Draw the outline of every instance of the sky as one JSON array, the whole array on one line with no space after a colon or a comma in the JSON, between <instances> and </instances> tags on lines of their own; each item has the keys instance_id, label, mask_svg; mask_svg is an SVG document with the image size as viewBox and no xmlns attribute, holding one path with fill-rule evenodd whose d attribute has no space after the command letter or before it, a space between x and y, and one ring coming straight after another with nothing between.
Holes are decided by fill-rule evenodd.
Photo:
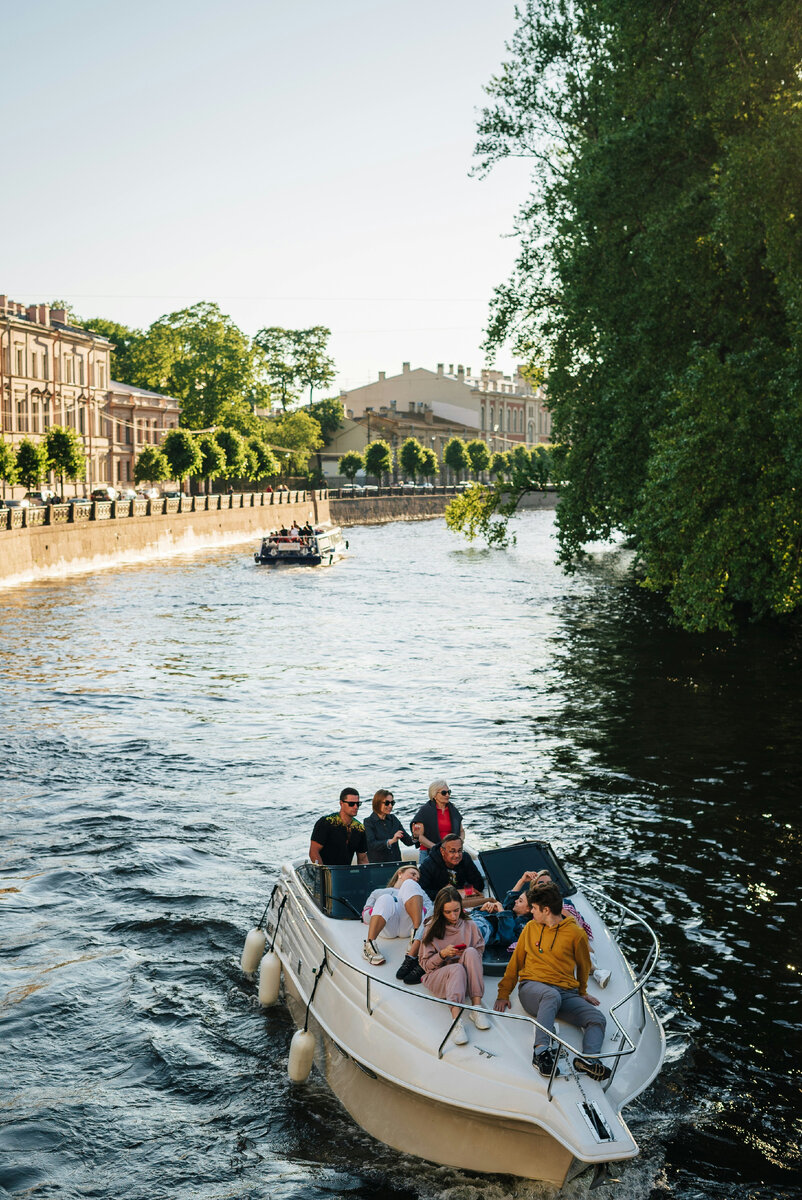
<instances>
[{"instance_id":1,"label":"sky","mask_svg":"<svg viewBox=\"0 0 802 1200\"><path fill-rule=\"evenodd\" d=\"M500 67L514 26L514 0L137 0L135 5L114 0L0 1L0 37L6 105L0 131L0 212L5 233L0 261L0 292L25 303L65 298L82 317L104 316L141 329L162 315L202 300L216 301L249 336L264 326L329 326L338 376L332 391L401 372L402 362L434 369L438 363L483 367L481 346L492 288L507 278L515 258L514 215L529 191L529 167L522 159L503 163L484 179L471 176L477 115L486 98L483 88ZM494 365L509 372L514 359L501 353Z\"/></svg>"}]
</instances>

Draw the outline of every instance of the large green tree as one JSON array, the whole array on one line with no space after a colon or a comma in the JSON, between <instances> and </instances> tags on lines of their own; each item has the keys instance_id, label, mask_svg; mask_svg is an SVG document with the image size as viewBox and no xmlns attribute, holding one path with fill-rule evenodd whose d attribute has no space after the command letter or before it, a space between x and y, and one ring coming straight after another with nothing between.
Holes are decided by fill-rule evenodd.
<instances>
[{"instance_id":1,"label":"large green tree","mask_svg":"<svg viewBox=\"0 0 802 1200\"><path fill-rule=\"evenodd\" d=\"M45 433L44 444L46 450L49 466L60 479L60 490L63 497L65 478L74 482L85 477L86 465L82 440L73 427L53 426Z\"/></svg>"},{"instance_id":2,"label":"large green tree","mask_svg":"<svg viewBox=\"0 0 802 1200\"><path fill-rule=\"evenodd\" d=\"M352 484L357 473L364 468L364 458L362 454L357 451L348 451L339 458L338 463L338 470L340 474L345 475Z\"/></svg>"},{"instance_id":3,"label":"large green tree","mask_svg":"<svg viewBox=\"0 0 802 1200\"><path fill-rule=\"evenodd\" d=\"M297 401L303 389L308 388L310 403L314 389L325 387L333 380L335 373L334 363L325 350L331 331L322 325L302 330L294 330L281 327L266 327L258 331L254 338L254 346L261 356L261 365L273 395L280 400L283 408L287 410Z\"/></svg>"},{"instance_id":4,"label":"large green tree","mask_svg":"<svg viewBox=\"0 0 802 1200\"><path fill-rule=\"evenodd\" d=\"M181 423L189 429L206 429L219 424L232 402L261 399L256 381L253 349L248 338L215 303L201 302L191 307L165 315L151 325L144 336L131 350L131 382L169 395L181 401Z\"/></svg>"},{"instance_id":5,"label":"large green tree","mask_svg":"<svg viewBox=\"0 0 802 1200\"><path fill-rule=\"evenodd\" d=\"M798 206L802 188L802 11L796 1L727 0L713 6L700 0L527 0L521 6L508 60L488 88L492 100L480 120L478 154L482 168L513 154L532 158L535 184L519 216L521 251L513 277L496 291L488 337L490 347L509 339L535 372L546 377L563 490L557 518L562 560L571 566L587 543L623 530L635 545L647 585L665 594L678 620L687 629L731 628L740 610L757 617L789 613L802 604L802 354L802 223Z\"/></svg>"},{"instance_id":6,"label":"large green tree","mask_svg":"<svg viewBox=\"0 0 802 1200\"><path fill-rule=\"evenodd\" d=\"M266 440L282 464L282 470L285 474L300 475L307 471L310 455L324 445L319 423L305 411L285 412L279 416L266 421Z\"/></svg>"},{"instance_id":7,"label":"large green tree","mask_svg":"<svg viewBox=\"0 0 802 1200\"><path fill-rule=\"evenodd\" d=\"M133 375L135 369L134 358L135 352L145 335L140 330L132 329L118 322L102 317L92 317L76 321L82 328L99 334L113 343L113 348L110 353L110 372L112 380L130 384L134 383Z\"/></svg>"}]
</instances>

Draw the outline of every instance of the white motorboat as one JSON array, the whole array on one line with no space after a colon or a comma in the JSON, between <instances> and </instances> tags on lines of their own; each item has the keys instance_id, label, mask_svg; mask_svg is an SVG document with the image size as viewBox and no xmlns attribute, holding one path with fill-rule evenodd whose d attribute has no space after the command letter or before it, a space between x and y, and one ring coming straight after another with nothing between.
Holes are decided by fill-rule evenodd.
<instances>
[{"instance_id":1,"label":"white motorboat","mask_svg":"<svg viewBox=\"0 0 802 1200\"><path fill-rule=\"evenodd\" d=\"M665 1053L664 1032L643 991L660 953L656 937L640 915L588 889L576 890L548 844L526 842L478 855L491 892L501 898L526 869L546 869L594 932L592 945L598 968L611 971L607 987L588 983L608 1021L601 1057L613 1074L604 1084L576 1072L572 1062L581 1047L581 1031L562 1022L556 1030L558 1074L545 1079L532 1067L533 1022L513 994L511 1011L489 1014L491 1029L482 1033L468 1022L469 1044L454 1044L451 1008L421 986L407 987L394 978L406 948L406 939L379 941L387 964L370 966L361 954L366 928L360 919L363 903L373 888L387 884L388 864L329 868L305 862L284 865L256 937L259 949L243 967L254 971L266 936L270 947L261 964L260 1001L270 1004L278 995L281 974L287 1004L298 1028L290 1053L290 1077L304 1079L314 1062L346 1109L364 1130L388 1145L437 1163L479 1172L504 1173L561 1185L584 1169L634 1157L639 1149L620 1113L658 1075ZM624 928L641 933L643 965L635 970L623 955L620 941ZM485 1009L493 1009L498 979L509 956L485 962ZM602 917L603 911L618 922L615 937Z\"/></svg>"}]
</instances>

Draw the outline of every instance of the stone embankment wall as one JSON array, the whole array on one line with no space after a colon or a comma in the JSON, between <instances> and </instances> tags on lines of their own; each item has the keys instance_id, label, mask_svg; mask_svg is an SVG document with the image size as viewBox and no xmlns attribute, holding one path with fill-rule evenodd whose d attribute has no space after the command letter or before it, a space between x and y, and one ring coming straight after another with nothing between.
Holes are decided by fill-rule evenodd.
<instances>
[{"instance_id":1,"label":"stone embankment wall","mask_svg":"<svg viewBox=\"0 0 802 1200\"><path fill-rule=\"evenodd\" d=\"M323 522L331 519L326 494L314 500L310 493L294 492L187 498L183 500L138 501L118 503L115 511L109 503L86 504L71 514L68 506L44 509L0 511L0 517L13 520L16 527L0 529L0 585L12 585L111 566L143 561L204 548L223 547L258 539L270 530L296 520L302 525L311 517ZM38 523L55 517L54 524ZM22 521L37 522L23 528Z\"/></svg>"}]
</instances>

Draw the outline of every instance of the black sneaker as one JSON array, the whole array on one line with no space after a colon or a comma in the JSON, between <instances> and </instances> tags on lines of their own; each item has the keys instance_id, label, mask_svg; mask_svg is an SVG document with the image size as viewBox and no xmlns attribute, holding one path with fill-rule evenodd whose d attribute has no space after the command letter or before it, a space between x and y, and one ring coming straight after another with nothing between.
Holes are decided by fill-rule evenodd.
<instances>
[{"instance_id":1,"label":"black sneaker","mask_svg":"<svg viewBox=\"0 0 802 1200\"><path fill-rule=\"evenodd\" d=\"M412 969L418 966L418 961L416 957L405 954L404 958L399 968L396 973L396 979L404 981Z\"/></svg>"},{"instance_id":2,"label":"black sneaker","mask_svg":"<svg viewBox=\"0 0 802 1200\"><path fill-rule=\"evenodd\" d=\"M403 981L405 985L413 986L419 984L424 976L425 972L418 962L415 962L406 975Z\"/></svg>"},{"instance_id":3,"label":"black sneaker","mask_svg":"<svg viewBox=\"0 0 802 1200\"><path fill-rule=\"evenodd\" d=\"M610 1078L612 1072L599 1060L587 1060L577 1056L573 1061L574 1068L579 1072L584 1073L594 1080L602 1082Z\"/></svg>"},{"instance_id":4,"label":"black sneaker","mask_svg":"<svg viewBox=\"0 0 802 1200\"><path fill-rule=\"evenodd\" d=\"M536 1050L533 1056L533 1065L540 1073L543 1077L550 1077L555 1066L556 1056L555 1052L547 1049L539 1053Z\"/></svg>"}]
</instances>

